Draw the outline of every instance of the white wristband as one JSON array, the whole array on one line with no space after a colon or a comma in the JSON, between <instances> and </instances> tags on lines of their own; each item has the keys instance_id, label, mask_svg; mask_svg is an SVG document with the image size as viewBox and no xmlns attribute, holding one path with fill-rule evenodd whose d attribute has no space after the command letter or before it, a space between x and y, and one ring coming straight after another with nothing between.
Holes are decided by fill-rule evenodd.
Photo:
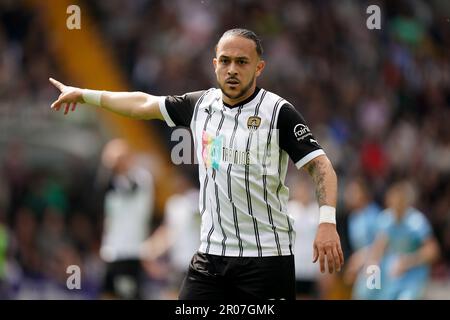
<instances>
[{"instance_id":1,"label":"white wristband","mask_svg":"<svg viewBox=\"0 0 450 320\"><path fill-rule=\"evenodd\" d=\"M87 89L83 89L82 93L83 99L85 102L86 103L95 106L101 106L101 98L103 91L93 90Z\"/></svg>"},{"instance_id":2,"label":"white wristband","mask_svg":"<svg viewBox=\"0 0 450 320\"><path fill-rule=\"evenodd\" d=\"M319 224L322 223L329 223L336 224L336 210L334 207L326 205L324 205L319 208Z\"/></svg>"}]
</instances>

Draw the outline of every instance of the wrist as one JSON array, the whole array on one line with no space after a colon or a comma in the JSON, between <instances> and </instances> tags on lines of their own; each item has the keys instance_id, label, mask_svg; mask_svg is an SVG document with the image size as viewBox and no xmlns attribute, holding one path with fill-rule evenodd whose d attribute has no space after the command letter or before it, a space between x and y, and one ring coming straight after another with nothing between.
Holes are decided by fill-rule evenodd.
<instances>
[{"instance_id":1,"label":"wrist","mask_svg":"<svg viewBox=\"0 0 450 320\"><path fill-rule=\"evenodd\" d=\"M319 209L319 224L323 223L327 223L336 224L336 210L334 207L326 205L322 205Z\"/></svg>"},{"instance_id":2,"label":"wrist","mask_svg":"<svg viewBox=\"0 0 450 320\"><path fill-rule=\"evenodd\" d=\"M86 89L83 89L82 92L82 97L85 103L88 104L95 106L101 106L101 98L103 91Z\"/></svg>"}]
</instances>

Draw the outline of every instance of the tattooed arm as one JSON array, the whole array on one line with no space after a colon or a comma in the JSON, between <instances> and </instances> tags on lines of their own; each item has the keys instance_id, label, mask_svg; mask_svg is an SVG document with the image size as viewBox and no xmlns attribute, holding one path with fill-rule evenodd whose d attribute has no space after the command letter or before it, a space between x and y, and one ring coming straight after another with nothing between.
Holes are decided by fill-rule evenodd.
<instances>
[{"instance_id":1,"label":"tattooed arm","mask_svg":"<svg viewBox=\"0 0 450 320\"><path fill-rule=\"evenodd\" d=\"M337 195L337 177L330 161L325 155L321 155L308 162L304 167L312 178L316 187L316 195L319 206L327 205L329 206L336 207Z\"/></svg>"},{"instance_id":2,"label":"tattooed arm","mask_svg":"<svg viewBox=\"0 0 450 320\"><path fill-rule=\"evenodd\" d=\"M329 223L325 222L319 224L313 247L314 251L313 262L319 260L321 273L325 273L325 256L326 258L329 272L333 274L333 270L340 271L343 264L344 260L339 237L334 223ZM337 177L330 161L325 155L321 155L308 162L303 168L310 174L315 185L317 201L320 207L326 206L335 208L337 200Z\"/></svg>"}]
</instances>

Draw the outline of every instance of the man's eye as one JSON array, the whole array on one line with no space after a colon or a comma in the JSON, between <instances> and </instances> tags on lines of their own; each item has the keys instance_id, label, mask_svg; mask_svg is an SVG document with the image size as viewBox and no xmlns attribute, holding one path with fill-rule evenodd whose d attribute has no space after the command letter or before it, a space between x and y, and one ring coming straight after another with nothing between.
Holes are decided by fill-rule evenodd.
<instances>
[{"instance_id":1,"label":"man's eye","mask_svg":"<svg viewBox=\"0 0 450 320\"><path fill-rule=\"evenodd\" d=\"M246 64L248 62L244 60L239 60L238 63L242 65Z\"/></svg>"},{"instance_id":2,"label":"man's eye","mask_svg":"<svg viewBox=\"0 0 450 320\"><path fill-rule=\"evenodd\" d=\"M220 59L220 63L225 64L226 64L230 61L227 59Z\"/></svg>"}]
</instances>

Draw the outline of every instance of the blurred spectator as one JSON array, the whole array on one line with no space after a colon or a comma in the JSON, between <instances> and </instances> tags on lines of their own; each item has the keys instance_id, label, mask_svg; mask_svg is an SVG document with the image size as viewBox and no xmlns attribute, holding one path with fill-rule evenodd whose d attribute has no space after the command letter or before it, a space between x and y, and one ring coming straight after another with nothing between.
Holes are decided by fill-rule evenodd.
<instances>
[{"instance_id":1,"label":"blurred spectator","mask_svg":"<svg viewBox=\"0 0 450 320\"><path fill-rule=\"evenodd\" d=\"M42 220L37 237L37 245L39 250L40 256L46 257L53 256L55 253L57 248L61 243L68 242L67 234L66 236L65 231L65 219L62 212L57 209L53 207L47 207L44 211ZM43 270L48 270L45 265ZM47 264L47 261L43 261L43 263Z\"/></svg>"},{"instance_id":2,"label":"blurred spectator","mask_svg":"<svg viewBox=\"0 0 450 320\"><path fill-rule=\"evenodd\" d=\"M9 197L7 204L9 205L8 210L7 222L12 224L12 214L23 202L26 189L26 185L29 178L28 176L28 169L25 163L24 154L24 146L22 142L14 140L11 140L7 146L2 165L2 177L7 184L2 190L5 189L6 193Z\"/></svg>"},{"instance_id":3,"label":"blurred spectator","mask_svg":"<svg viewBox=\"0 0 450 320\"><path fill-rule=\"evenodd\" d=\"M318 266L312 262L313 252L313 245L319 220L319 207L313 193L310 180L297 178L291 188L291 199L288 203L288 212L294 220L293 228L296 234L295 241L295 251L294 249L297 299L311 299L320 297L318 282L319 276L319 270Z\"/></svg>"},{"instance_id":4,"label":"blurred spectator","mask_svg":"<svg viewBox=\"0 0 450 320\"><path fill-rule=\"evenodd\" d=\"M6 299L8 296L7 269L7 265L8 251L10 244L10 233L7 226L5 216L5 211L2 207L1 201L0 203L0 299Z\"/></svg>"},{"instance_id":5,"label":"blurred spectator","mask_svg":"<svg viewBox=\"0 0 450 320\"><path fill-rule=\"evenodd\" d=\"M103 296L107 298L142 299L141 285L143 277L140 258L141 245L148 236L150 229L150 224L153 212L154 201L152 177L149 172L137 165L129 146L124 140L116 139L107 143L102 154L102 164L111 171L104 201L104 226L100 253L103 260L107 262L106 273L103 285Z\"/></svg>"},{"instance_id":6,"label":"blurred spectator","mask_svg":"<svg viewBox=\"0 0 450 320\"><path fill-rule=\"evenodd\" d=\"M16 258L21 265L24 276L32 278L40 277L42 273L43 268L41 268L41 261L44 257L40 257L36 240L39 229L38 222L34 213L28 207L20 207L15 214L14 234L17 242L16 254Z\"/></svg>"},{"instance_id":7,"label":"blurred spectator","mask_svg":"<svg viewBox=\"0 0 450 320\"><path fill-rule=\"evenodd\" d=\"M393 184L387 192L386 197L387 209L381 213L377 227L378 231L375 242L371 249L369 264L379 265L381 273L381 287L378 298L383 299L418 299L423 298L430 274L430 267L439 258L439 247L432 230L426 217L419 211L413 207L416 198L415 191L410 183L406 181L401 181Z\"/></svg>"},{"instance_id":8,"label":"blurred spectator","mask_svg":"<svg viewBox=\"0 0 450 320\"><path fill-rule=\"evenodd\" d=\"M177 299L179 290L183 280L186 275L192 257L200 246L200 213L198 207L199 196L197 187L193 184L192 179L184 174L178 173L175 177L173 185L176 192L168 199L165 207L164 220L147 241L143 247L143 253L147 261L147 268L150 275L154 272L151 263L159 260L166 255L167 259L166 274L168 278L168 286L166 292L161 294L168 299Z\"/></svg>"},{"instance_id":9,"label":"blurred spectator","mask_svg":"<svg viewBox=\"0 0 450 320\"><path fill-rule=\"evenodd\" d=\"M348 221L348 236L352 254L348 260L345 269L345 281L349 284L353 285L352 295L353 299L373 299L377 292L376 290L369 290L366 284L367 276L366 271L363 267L366 265L370 250L370 247L374 242L377 231L376 224L381 208L373 201L369 187L363 179L359 178L355 178L346 185L344 193L346 209L350 211Z\"/></svg>"}]
</instances>

